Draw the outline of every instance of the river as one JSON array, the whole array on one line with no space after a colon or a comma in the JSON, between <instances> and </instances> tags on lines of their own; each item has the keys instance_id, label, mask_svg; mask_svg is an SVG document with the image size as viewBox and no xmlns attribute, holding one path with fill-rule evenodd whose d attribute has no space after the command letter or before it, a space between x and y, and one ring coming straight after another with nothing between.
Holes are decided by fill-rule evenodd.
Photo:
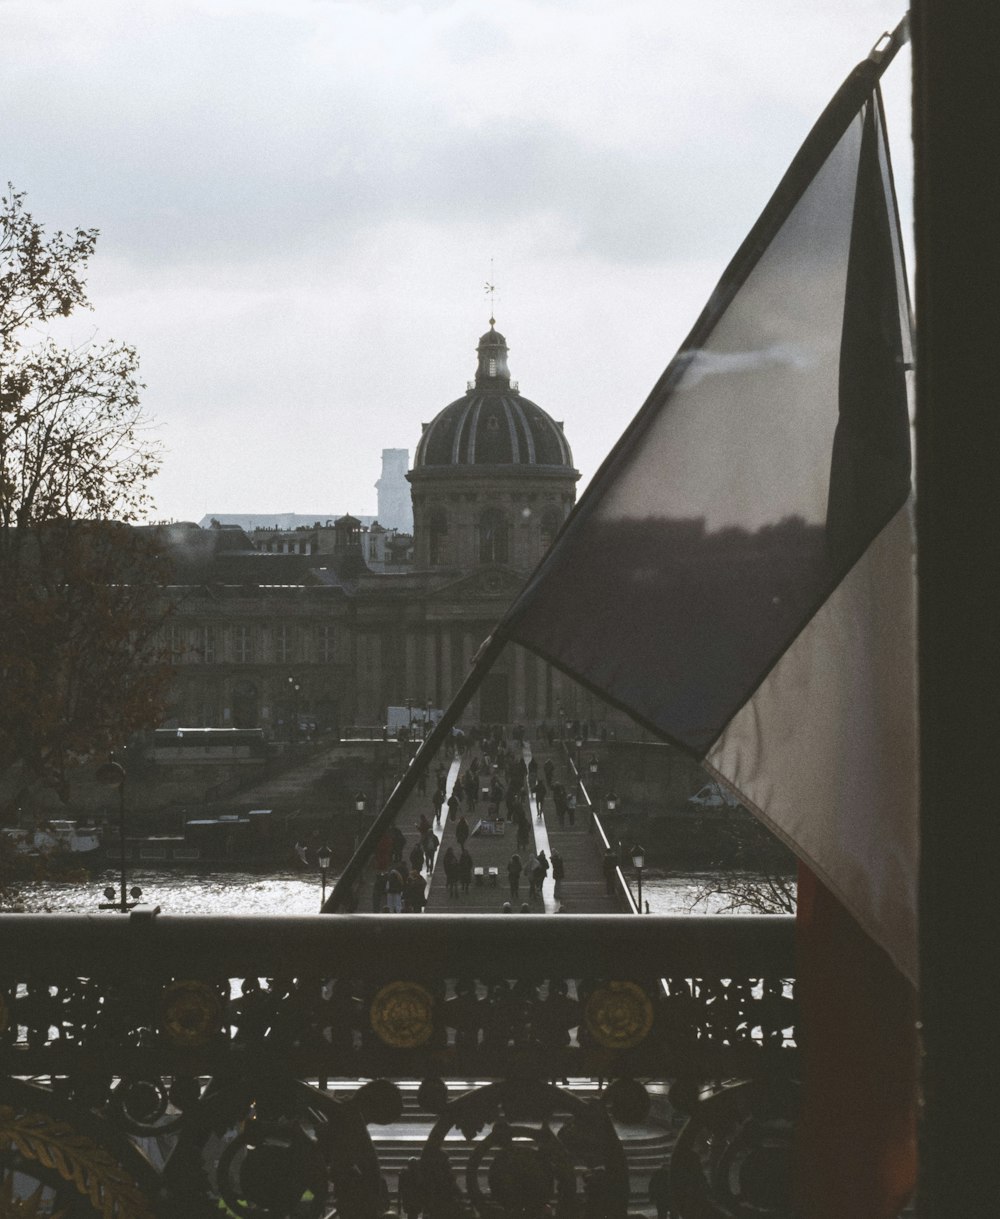
<instances>
[{"instance_id":1,"label":"river","mask_svg":"<svg viewBox=\"0 0 1000 1219\"><path fill-rule=\"evenodd\" d=\"M290 871L266 873L193 871L189 872L139 870L128 874L128 886L138 885L143 891L142 902L159 905L164 913L185 914L210 914L301 915L319 912L321 897L320 879L314 874ZM27 912L96 913L106 885L118 886L114 873L87 880L52 880L26 883L20 886L21 903ZM684 915L718 913L726 901L718 895L703 903L696 903L699 891L708 883L718 879L718 874L674 874L653 872L643 875L643 898L652 913Z\"/></svg>"}]
</instances>

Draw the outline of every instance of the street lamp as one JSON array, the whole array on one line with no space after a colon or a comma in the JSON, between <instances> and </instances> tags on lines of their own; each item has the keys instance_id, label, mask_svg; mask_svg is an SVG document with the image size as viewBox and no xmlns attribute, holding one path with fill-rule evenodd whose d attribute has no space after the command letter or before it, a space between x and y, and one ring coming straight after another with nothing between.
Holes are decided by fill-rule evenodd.
<instances>
[{"instance_id":1,"label":"street lamp","mask_svg":"<svg viewBox=\"0 0 1000 1219\"><path fill-rule=\"evenodd\" d=\"M609 790L606 794L605 800L606 804L606 808L608 812L614 812L618 806L619 798L613 790Z\"/></svg>"},{"instance_id":2,"label":"street lamp","mask_svg":"<svg viewBox=\"0 0 1000 1219\"><path fill-rule=\"evenodd\" d=\"M355 798L355 806L357 813L357 827L355 849L360 842L362 833L363 817L366 807L367 797L363 791L357 791Z\"/></svg>"},{"instance_id":3,"label":"street lamp","mask_svg":"<svg viewBox=\"0 0 1000 1219\"><path fill-rule=\"evenodd\" d=\"M639 913L643 913L642 892L642 875L644 864L644 848L637 844L632 846L631 853L633 865L637 873L638 904Z\"/></svg>"},{"instance_id":4,"label":"street lamp","mask_svg":"<svg viewBox=\"0 0 1000 1219\"><path fill-rule=\"evenodd\" d=\"M135 886L127 893L126 868L125 799L124 793L126 772L123 766L109 757L109 761L99 768L95 776L98 782L110 787L117 787L119 795L120 876L120 897L116 901L116 892L113 886L109 886L103 891L107 901L98 905L102 909L117 909L124 913L135 906L143 891ZM131 903L127 900L129 895L134 899Z\"/></svg>"},{"instance_id":5,"label":"street lamp","mask_svg":"<svg viewBox=\"0 0 1000 1219\"><path fill-rule=\"evenodd\" d=\"M332 853L329 845L325 845L317 851L317 858L321 873L321 884L322 888L321 907L321 912L325 904L326 890L327 871L330 865Z\"/></svg>"},{"instance_id":6,"label":"street lamp","mask_svg":"<svg viewBox=\"0 0 1000 1219\"><path fill-rule=\"evenodd\" d=\"M592 753L588 763L588 771L592 780L596 778L598 772L599 766L597 755Z\"/></svg>"},{"instance_id":7,"label":"street lamp","mask_svg":"<svg viewBox=\"0 0 1000 1219\"><path fill-rule=\"evenodd\" d=\"M297 753L299 718L299 697L301 686L294 676L290 675L288 681L292 703L292 722L289 735L293 754Z\"/></svg>"}]
</instances>

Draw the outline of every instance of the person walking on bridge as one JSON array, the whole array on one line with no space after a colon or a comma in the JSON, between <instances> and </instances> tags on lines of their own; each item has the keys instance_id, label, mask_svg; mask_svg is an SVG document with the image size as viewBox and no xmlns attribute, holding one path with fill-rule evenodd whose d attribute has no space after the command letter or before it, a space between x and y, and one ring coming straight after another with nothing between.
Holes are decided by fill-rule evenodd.
<instances>
[{"instance_id":1,"label":"person walking on bridge","mask_svg":"<svg viewBox=\"0 0 1000 1219\"><path fill-rule=\"evenodd\" d=\"M404 912L413 913L421 913L425 904L426 883L420 871L413 869L406 881L403 894Z\"/></svg>"},{"instance_id":2,"label":"person walking on bridge","mask_svg":"<svg viewBox=\"0 0 1000 1219\"><path fill-rule=\"evenodd\" d=\"M551 855L551 861L552 873L554 881L554 896L556 903L561 905L562 884L565 874L565 867L563 859L558 850L553 849Z\"/></svg>"},{"instance_id":3,"label":"person walking on bridge","mask_svg":"<svg viewBox=\"0 0 1000 1219\"><path fill-rule=\"evenodd\" d=\"M471 856L467 850L463 847L459 859L459 878L463 895L467 895L471 884L473 873L473 861Z\"/></svg>"},{"instance_id":4,"label":"person walking on bridge","mask_svg":"<svg viewBox=\"0 0 1000 1219\"><path fill-rule=\"evenodd\" d=\"M529 884L528 900L534 900L537 896L541 881L542 875L538 857L533 850L529 855L525 865L525 871L527 875Z\"/></svg>"},{"instance_id":5,"label":"person walking on bridge","mask_svg":"<svg viewBox=\"0 0 1000 1219\"><path fill-rule=\"evenodd\" d=\"M448 897L458 897L459 871L459 861L450 845L444 854L443 865L447 886Z\"/></svg>"},{"instance_id":6,"label":"person walking on bridge","mask_svg":"<svg viewBox=\"0 0 1000 1219\"><path fill-rule=\"evenodd\" d=\"M390 913L402 913L402 898L404 886L404 880L399 869L394 867L388 874L386 885L386 901Z\"/></svg>"},{"instance_id":7,"label":"person walking on bridge","mask_svg":"<svg viewBox=\"0 0 1000 1219\"><path fill-rule=\"evenodd\" d=\"M609 848L606 852L602 864L602 869L606 883L606 891L609 896L613 896L615 891L615 879L618 866L618 858L616 852Z\"/></svg>"},{"instance_id":8,"label":"person walking on bridge","mask_svg":"<svg viewBox=\"0 0 1000 1219\"><path fill-rule=\"evenodd\" d=\"M515 852L511 857L508 866L508 876L510 897L513 902L519 900L519 889L520 879L523 867L520 855Z\"/></svg>"},{"instance_id":9,"label":"person walking on bridge","mask_svg":"<svg viewBox=\"0 0 1000 1219\"><path fill-rule=\"evenodd\" d=\"M551 786L553 801L560 828L564 828L566 812L566 794L564 786L559 782Z\"/></svg>"},{"instance_id":10,"label":"person walking on bridge","mask_svg":"<svg viewBox=\"0 0 1000 1219\"><path fill-rule=\"evenodd\" d=\"M547 876L550 868L550 863L544 848L538 852L539 876L537 884L539 894L541 897L543 883Z\"/></svg>"}]
</instances>

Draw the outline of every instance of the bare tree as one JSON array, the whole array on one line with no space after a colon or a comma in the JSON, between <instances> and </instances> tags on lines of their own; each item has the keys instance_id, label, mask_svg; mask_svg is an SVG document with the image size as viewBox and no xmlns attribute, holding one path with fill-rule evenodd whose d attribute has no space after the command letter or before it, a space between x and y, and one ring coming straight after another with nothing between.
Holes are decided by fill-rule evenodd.
<instances>
[{"instance_id":1,"label":"bare tree","mask_svg":"<svg viewBox=\"0 0 1000 1219\"><path fill-rule=\"evenodd\" d=\"M94 229L48 235L24 208L24 194L11 189L0 201L0 775L20 766L25 783L43 781L66 798L72 768L157 720L167 680L160 658L160 631L166 608L161 592L164 572L152 541L130 527L150 506L148 482L159 466L160 453L141 408L137 354L124 344L64 348L43 333L47 322L88 306L83 276L98 235Z\"/></svg>"},{"instance_id":2,"label":"bare tree","mask_svg":"<svg viewBox=\"0 0 1000 1219\"><path fill-rule=\"evenodd\" d=\"M796 881L794 871L794 858L789 850L755 818L743 809L738 809L729 819L724 832L727 840L726 863L702 883L693 900L692 908L709 905L719 913L795 914L796 905Z\"/></svg>"}]
</instances>

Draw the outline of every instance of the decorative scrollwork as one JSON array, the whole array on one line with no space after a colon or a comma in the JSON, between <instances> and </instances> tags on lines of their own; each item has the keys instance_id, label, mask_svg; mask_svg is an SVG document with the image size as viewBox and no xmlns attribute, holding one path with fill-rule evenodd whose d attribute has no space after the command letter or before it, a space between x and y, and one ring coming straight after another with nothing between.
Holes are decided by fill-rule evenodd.
<instances>
[{"instance_id":1,"label":"decorative scrollwork","mask_svg":"<svg viewBox=\"0 0 1000 1219\"><path fill-rule=\"evenodd\" d=\"M654 1012L652 1002L641 987L631 982L612 981L605 984L591 994L586 1004L585 1015L587 1029L598 1044L608 1049L617 1050L630 1049L638 1045L646 1038L653 1026Z\"/></svg>"},{"instance_id":2,"label":"decorative scrollwork","mask_svg":"<svg viewBox=\"0 0 1000 1219\"><path fill-rule=\"evenodd\" d=\"M331 1200L341 1215L375 1216L381 1192L378 1162L366 1124L397 1120L402 1105L397 1088L386 1081L371 1081L346 1100L335 1100L320 1090L290 1078L278 1075L256 1079L252 1085L236 1079L210 1088L180 1130L177 1148L166 1166L164 1176L171 1215L199 1214L205 1198L243 1219L266 1219L293 1214L303 1219L328 1215Z\"/></svg>"},{"instance_id":3,"label":"decorative scrollwork","mask_svg":"<svg viewBox=\"0 0 1000 1219\"><path fill-rule=\"evenodd\" d=\"M614 1218L626 1214L629 1190L625 1155L605 1105L599 1100L586 1101L556 1086L526 1079L493 1084L469 1092L447 1104L427 1139L419 1164L419 1173L409 1184L422 1204L433 1204L433 1213L453 1214L470 1205L478 1216L516 1215L523 1219L538 1219L552 1214L565 1219L584 1213ZM457 1127L471 1145L464 1178L464 1194L445 1151L446 1135Z\"/></svg>"},{"instance_id":4,"label":"decorative scrollwork","mask_svg":"<svg viewBox=\"0 0 1000 1219\"><path fill-rule=\"evenodd\" d=\"M371 1025L377 1036L386 1044L395 1048L408 1049L417 1048L429 1040L433 1031L433 997L424 987L412 982L395 981L381 988L372 1000L370 1012Z\"/></svg>"},{"instance_id":5,"label":"decorative scrollwork","mask_svg":"<svg viewBox=\"0 0 1000 1219\"><path fill-rule=\"evenodd\" d=\"M223 1006L217 990L204 982L193 980L178 980L167 984L160 998L160 1026L163 1036L176 1047L193 1048L205 1045L217 1035L221 1029Z\"/></svg>"},{"instance_id":6,"label":"decorative scrollwork","mask_svg":"<svg viewBox=\"0 0 1000 1219\"><path fill-rule=\"evenodd\" d=\"M0 1104L0 1154L7 1156L14 1154L24 1161L34 1162L71 1185L103 1219L153 1219L153 1212L140 1187L110 1152L67 1121L40 1111ZM40 1188L25 1198L18 1198L20 1208L15 1214L30 1214L31 1197L42 1198Z\"/></svg>"},{"instance_id":7,"label":"decorative scrollwork","mask_svg":"<svg viewBox=\"0 0 1000 1219\"><path fill-rule=\"evenodd\" d=\"M792 1219L791 1180L791 1145L797 1101L797 1084L774 1075L766 1080L747 1081L725 1087L696 1104L677 1141L671 1159L671 1189L675 1207L687 1219L742 1219L750 1214L761 1219Z\"/></svg>"}]
</instances>

